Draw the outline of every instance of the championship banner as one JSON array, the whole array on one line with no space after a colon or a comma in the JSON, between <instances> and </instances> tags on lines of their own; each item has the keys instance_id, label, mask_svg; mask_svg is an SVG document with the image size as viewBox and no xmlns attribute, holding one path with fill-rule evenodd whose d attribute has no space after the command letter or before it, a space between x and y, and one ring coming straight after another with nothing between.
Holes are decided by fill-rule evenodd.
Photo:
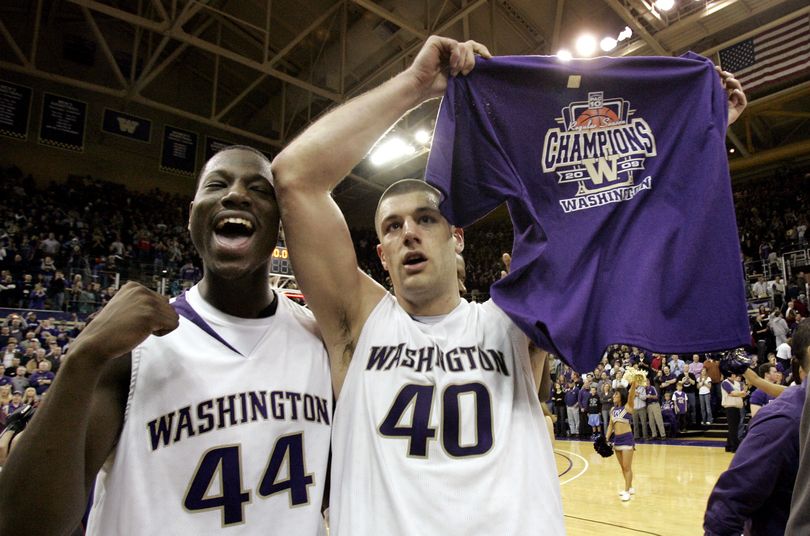
<instances>
[{"instance_id":1,"label":"championship banner","mask_svg":"<svg viewBox=\"0 0 810 536\"><path fill-rule=\"evenodd\" d=\"M198 137L196 133L180 129L166 125L164 129L161 153L160 171L163 171L185 175L194 175L196 166L196 160Z\"/></svg>"},{"instance_id":2,"label":"championship banner","mask_svg":"<svg viewBox=\"0 0 810 536\"><path fill-rule=\"evenodd\" d=\"M83 151L87 106L85 102L49 93L44 93L39 138L39 143L71 151Z\"/></svg>"},{"instance_id":3,"label":"championship banner","mask_svg":"<svg viewBox=\"0 0 810 536\"><path fill-rule=\"evenodd\" d=\"M0 80L0 135L20 140L27 140L28 125L32 98L32 89L27 87Z\"/></svg>"},{"instance_id":4,"label":"championship banner","mask_svg":"<svg viewBox=\"0 0 810 536\"><path fill-rule=\"evenodd\" d=\"M151 121L146 119L121 112L107 108L105 108L103 116L102 127L103 131L140 142L149 143L151 139Z\"/></svg>"},{"instance_id":5,"label":"championship banner","mask_svg":"<svg viewBox=\"0 0 810 536\"><path fill-rule=\"evenodd\" d=\"M224 148L231 145L235 145L235 143L219 139L206 135L205 152L205 160L206 162L218 152Z\"/></svg>"}]
</instances>

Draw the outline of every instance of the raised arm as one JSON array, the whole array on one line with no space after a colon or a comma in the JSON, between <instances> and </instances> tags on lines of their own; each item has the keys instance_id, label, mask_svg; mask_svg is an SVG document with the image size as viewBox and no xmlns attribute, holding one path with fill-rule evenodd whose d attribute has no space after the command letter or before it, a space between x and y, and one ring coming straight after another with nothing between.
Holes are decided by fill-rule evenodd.
<instances>
[{"instance_id":1,"label":"raised arm","mask_svg":"<svg viewBox=\"0 0 810 536\"><path fill-rule=\"evenodd\" d=\"M749 368L743 373L746 383L764 392L771 397L777 397L788 387L773 383L766 380L757 375L753 370Z\"/></svg>"},{"instance_id":2,"label":"raised arm","mask_svg":"<svg viewBox=\"0 0 810 536\"><path fill-rule=\"evenodd\" d=\"M633 413L634 409L634 402L637 395L636 391L637 385L635 378L628 388L628 397L627 402L625 406L627 413Z\"/></svg>"},{"instance_id":3,"label":"raised arm","mask_svg":"<svg viewBox=\"0 0 810 536\"><path fill-rule=\"evenodd\" d=\"M114 447L120 433L130 380L130 351L151 333L164 334L177 326L177 316L164 298L142 286L128 283L74 342L46 399L40 406L25 432L14 445L0 475L0 534L66 534L78 525L85 510L89 493L96 474ZM37 504L36 515L19 505Z\"/></svg>"},{"instance_id":4,"label":"raised arm","mask_svg":"<svg viewBox=\"0 0 810 536\"><path fill-rule=\"evenodd\" d=\"M473 42L463 43L435 36L428 39L409 69L377 88L337 108L312 125L277 156L273 163L273 172L286 238L297 280L319 323L331 357L334 388L339 391L355 342L366 319L386 291L359 269L350 235L343 215L331 196L332 190L361 160L381 136L408 110L428 99L441 96L446 88L448 75L467 74L475 65L474 53L489 55L485 47Z\"/></svg>"}]
</instances>

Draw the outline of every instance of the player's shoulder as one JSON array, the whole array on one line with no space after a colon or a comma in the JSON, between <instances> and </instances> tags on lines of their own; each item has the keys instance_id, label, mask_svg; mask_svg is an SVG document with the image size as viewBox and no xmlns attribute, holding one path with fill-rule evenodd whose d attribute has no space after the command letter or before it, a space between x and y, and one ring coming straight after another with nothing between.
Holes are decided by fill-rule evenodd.
<instances>
[{"instance_id":1,"label":"player's shoulder","mask_svg":"<svg viewBox=\"0 0 810 536\"><path fill-rule=\"evenodd\" d=\"M290 322L293 326L297 326L321 340L322 336L314 316L311 310L289 298L281 292L275 291L278 302L278 307L277 314L279 319L285 319Z\"/></svg>"}]
</instances>

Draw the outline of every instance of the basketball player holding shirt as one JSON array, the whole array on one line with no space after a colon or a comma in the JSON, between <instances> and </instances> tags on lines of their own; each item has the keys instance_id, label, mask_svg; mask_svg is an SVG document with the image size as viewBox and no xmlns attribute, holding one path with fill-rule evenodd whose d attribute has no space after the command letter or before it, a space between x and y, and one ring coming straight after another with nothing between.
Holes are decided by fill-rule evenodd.
<instances>
[{"instance_id":1,"label":"basketball player holding shirt","mask_svg":"<svg viewBox=\"0 0 810 536\"><path fill-rule=\"evenodd\" d=\"M67 534L80 523L94 481L95 489L87 534L320 534L323 529L321 510L329 445L332 396L327 356L309 312L268 288L269 260L278 237L279 221L269 160L254 149L236 146L219 151L203 168L190 212L189 231L204 262L204 275L199 284L173 302L137 284L128 282L77 338L49 394L11 454L0 476L0 533ZM37 516L18 505L37 503Z\"/></svg>"},{"instance_id":2,"label":"basketball player holding shirt","mask_svg":"<svg viewBox=\"0 0 810 536\"><path fill-rule=\"evenodd\" d=\"M551 446L547 436L528 347L528 339L494 303L473 304L459 298L456 255L464 249L464 230L450 226L438 211L439 195L422 181L400 181L383 194L374 219L380 242L377 252L395 287L393 296L359 269L346 222L329 193L403 113L425 100L442 95L449 75L466 74L475 66L475 53L489 57L487 49L478 43L431 37L408 69L380 87L331 112L308 129L275 159L273 167L287 240L298 281L318 321L331 357L334 390L339 393L334 425L330 507L331 532L338 536L437 534L564 534L558 479ZM544 359L536 359L535 372L540 372Z\"/></svg>"}]
</instances>

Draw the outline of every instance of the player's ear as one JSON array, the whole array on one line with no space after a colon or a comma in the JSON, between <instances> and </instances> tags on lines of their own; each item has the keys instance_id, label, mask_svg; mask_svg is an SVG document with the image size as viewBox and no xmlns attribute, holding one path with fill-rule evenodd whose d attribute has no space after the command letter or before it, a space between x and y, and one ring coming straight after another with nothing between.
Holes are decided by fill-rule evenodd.
<instances>
[{"instance_id":1,"label":"player's ear","mask_svg":"<svg viewBox=\"0 0 810 536\"><path fill-rule=\"evenodd\" d=\"M377 244L376 248L377 254L382 264L384 270L388 272L388 264L384 253L381 244Z\"/></svg>"},{"instance_id":2,"label":"player's ear","mask_svg":"<svg viewBox=\"0 0 810 536\"><path fill-rule=\"evenodd\" d=\"M462 253L464 249L464 232L463 228L454 226L450 228L456 243L455 248L455 252L458 254Z\"/></svg>"}]
</instances>

